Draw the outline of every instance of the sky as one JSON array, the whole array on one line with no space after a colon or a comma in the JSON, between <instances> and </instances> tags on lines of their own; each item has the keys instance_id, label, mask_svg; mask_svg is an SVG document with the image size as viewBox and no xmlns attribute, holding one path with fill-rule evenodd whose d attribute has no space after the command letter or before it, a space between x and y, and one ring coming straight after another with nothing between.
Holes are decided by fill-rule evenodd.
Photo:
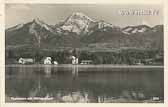
<instances>
[{"instance_id":1,"label":"sky","mask_svg":"<svg viewBox=\"0 0 168 107\"><path fill-rule=\"evenodd\" d=\"M117 26L124 27L130 25L136 25L145 24L152 27L159 24L163 24L163 15L162 6L160 5L132 5L134 4L126 5L102 4L6 4L5 8L5 15L6 13L5 20L5 27L8 28L14 26L18 24L25 23L32 21L34 18L38 18L42 20L48 24L53 25L61 21L63 21L70 15L74 12L81 12L83 13L91 18L96 21L103 20ZM157 10L159 14L151 15L121 15L120 12L122 10L130 10L128 9L137 10L145 10L143 9L150 10Z\"/></svg>"}]
</instances>

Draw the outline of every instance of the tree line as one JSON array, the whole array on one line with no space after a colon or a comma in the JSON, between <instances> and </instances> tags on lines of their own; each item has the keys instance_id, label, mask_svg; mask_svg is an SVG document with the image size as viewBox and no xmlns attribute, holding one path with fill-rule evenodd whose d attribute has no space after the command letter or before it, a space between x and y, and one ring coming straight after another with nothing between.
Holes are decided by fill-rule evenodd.
<instances>
[{"instance_id":1,"label":"tree line","mask_svg":"<svg viewBox=\"0 0 168 107\"><path fill-rule=\"evenodd\" d=\"M79 58L79 62L81 62L81 60L92 60L92 63L95 64L124 64L128 65L141 64L139 63L147 65L152 64L163 65L163 51L159 50L141 50L131 49L116 51L103 51L105 52L100 51L96 51L94 52L86 50L79 50L75 49L67 50L50 50L34 49L31 48L29 49L24 48L26 49L9 49L4 52L6 52L5 56L6 60L6 63L17 63L17 60L22 57L23 58L31 58L35 59L35 63L40 63L44 57L50 56L53 59L51 60L55 60L60 64L66 64L71 63L70 55L71 56L75 56Z\"/></svg>"}]
</instances>

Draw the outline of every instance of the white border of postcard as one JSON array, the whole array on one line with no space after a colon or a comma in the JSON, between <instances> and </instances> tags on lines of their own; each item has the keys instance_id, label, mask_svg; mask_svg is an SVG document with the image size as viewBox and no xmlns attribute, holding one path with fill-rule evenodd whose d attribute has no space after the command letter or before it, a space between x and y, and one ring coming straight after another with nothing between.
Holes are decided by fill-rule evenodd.
<instances>
[{"instance_id":1,"label":"white border of postcard","mask_svg":"<svg viewBox=\"0 0 168 107\"><path fill-rule=\"evenodd\" d=\"M168 72L167 74L168 66L168 60L166 60L168 57L168 49L167 51L168 42L168 0L114 0L116 1L112 0L0 0L0 107L39 107L37 106L44 107L52 107L57 106L68 107L72 106L73 107L80 107L78 106L85 107L87 106L92 107L94 106L99 107L104 107L102 106L110 107L115 106L120 107L124 106L133 107L157 107L168 107L168 91L165 90L168 90ZM164 103L120 103L102 103L104 104L94 103L85 104L79 103L76 104L72 103L5 103L5 62L4 64L5 58L4 59L5 53L5 51L4 53L5 47L5 32L4 34L5 28L5 13L4 11L5 7L5 3L40 3L49 4L53 3L56 4L61 3L61 4L65 3L74 4L97 4L126 4L124 5L131 4L162 4L164 7Z\"/></svg>"}]
</instances>

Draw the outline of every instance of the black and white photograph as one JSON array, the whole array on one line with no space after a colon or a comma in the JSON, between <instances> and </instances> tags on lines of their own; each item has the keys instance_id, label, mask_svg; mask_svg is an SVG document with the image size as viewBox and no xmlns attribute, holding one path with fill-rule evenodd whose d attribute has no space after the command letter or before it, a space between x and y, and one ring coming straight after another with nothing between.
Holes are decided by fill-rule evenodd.
<instances>
[{"instance_id":1,"label":"black and white photograph","mask_svg":"<svg viewBox=\"0 0 168 107\"><path fill-rule=\"evenodd\" d=\"M163 15L164 17L163 6L160 4L149 4L145 5L141 4L72 4L42 4L38 3L34 4L29 3L10 3L5 5L5 102L8 103L164 103L164 26Z\"/></svg>"}]
</instances>

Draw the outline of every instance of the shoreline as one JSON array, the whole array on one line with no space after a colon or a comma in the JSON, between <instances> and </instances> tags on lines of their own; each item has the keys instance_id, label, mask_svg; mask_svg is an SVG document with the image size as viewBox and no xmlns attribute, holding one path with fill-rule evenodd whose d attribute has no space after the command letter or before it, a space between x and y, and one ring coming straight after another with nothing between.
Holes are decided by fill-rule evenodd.
<instances>
[{"instance_id":1,"label":"shoreline","mask_svg":"<svg viewBox=\"0 0 168 107\"><path fill-rule=\"evenodd\" d=\"M77 64L79 65L68 64L64 64L52 65L38 64L25 65L17 64L6 64L5 67L22 67L20 66L25 67L69 67L67 68L72 67L87 68L105 68L103 67L110 68L164 68L164 65L118 65L106 64L92 65L85 65Z\"/></svg>"}]
</instances>

